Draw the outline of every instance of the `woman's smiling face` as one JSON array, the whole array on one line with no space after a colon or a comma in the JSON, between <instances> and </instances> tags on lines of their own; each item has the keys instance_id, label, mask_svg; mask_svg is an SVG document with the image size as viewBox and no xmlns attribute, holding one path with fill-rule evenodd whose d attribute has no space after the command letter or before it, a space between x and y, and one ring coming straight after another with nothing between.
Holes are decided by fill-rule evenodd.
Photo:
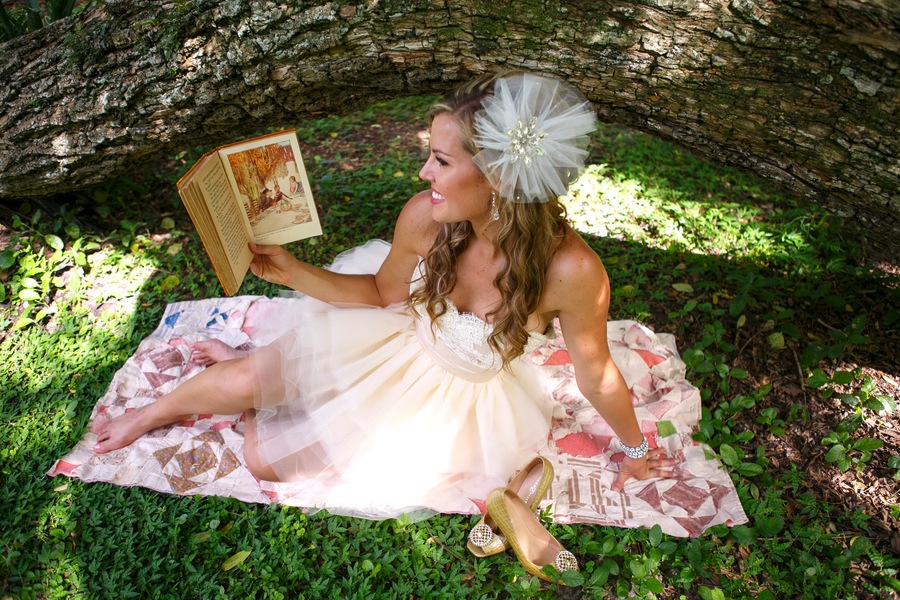
<instances>
[{"instance_id":1,"label":"woman's smiling face","mask_svg":"<svg viewBox=\"0 0 900 600\"><path fill-rule=\"evenodd\" d=\"M431 184L432 217L437 221L447 223L469 221L476 225L482 225L489 220L492 189L487 179L472 160L472 156L463 146L461 129L455 117L448 113L443 113L436 115L431 125L430 148L429 157L419 174L420 178Z\"/></svg>"}]
</instances>

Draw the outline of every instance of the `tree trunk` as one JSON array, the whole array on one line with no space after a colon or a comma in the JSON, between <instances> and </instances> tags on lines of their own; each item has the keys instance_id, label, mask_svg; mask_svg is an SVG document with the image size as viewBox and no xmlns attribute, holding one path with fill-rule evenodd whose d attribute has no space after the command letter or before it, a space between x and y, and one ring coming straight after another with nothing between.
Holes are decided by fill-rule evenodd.
<instances>
[{"instance_id":1,"label":"tree trunk","mask_svg":"<svg viewBox=\"0 0 900 600\"><path fill-rule=\"evenodd\" d=\"M347 113L376 101L405 95L441 92L489 68L516 67L558 74L573 82L594 102L602 119L656 134L713 160L746 168L834 212L862 220L876 236L895 246L900 238L900 217L897 107L900 9L888 0L708 0L596 0L495 2L491 0L374 0L356 4L198 0L161 5L153 0L108 0L100 7L0 45L0 198L44 195L85 187L146 165L148 160L200 144L228 142L266 126L281 126L318 115Z\"/></svg>"}]
</instances>

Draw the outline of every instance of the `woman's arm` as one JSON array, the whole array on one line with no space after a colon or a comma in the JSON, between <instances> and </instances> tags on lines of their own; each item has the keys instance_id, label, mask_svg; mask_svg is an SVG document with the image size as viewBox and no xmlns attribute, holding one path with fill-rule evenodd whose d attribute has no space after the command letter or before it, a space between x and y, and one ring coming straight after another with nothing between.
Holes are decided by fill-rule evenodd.
<instances>
[{"instance_id":1,"label":"woman's arm","mask_svg":"<svg viewBox=\"0 0 900 600\"><path fill-rule=\"evenodd\" d=\"M643 439L626 383L611 357L607 342L607 322L610 294L610 287L607 274L598 256L576 235L571 233L555 257L548 275L562 332L574 367L578 388L626 446L638 447ZM669 472L650 467L651 460L654 467L671 466L675 462L659 458L660 452L653 452L640 459L625 458L612 488L619 491L629 478L645 479L654 476L666 476Z\"/></svg>"},{"instance_id":2,"label":"woman's arm","mask_svg":"<svg viewBox=\"0 0 900 600\"><path fill-rule=\"evenodd\" d=\"M378 273L371 275L355 275L335 273L300 261L280 246L260 245L250 245L254 255L250 268L255 275L273 283L290 288L325 302L364 304L376 306L384 306L404 300L409 294L410 280L421 252L427 251L434 234L434 223L431 219L427 194L417 194L405 206L395 225L394 238L390 251Z\"/></svg>"}]
</instances>

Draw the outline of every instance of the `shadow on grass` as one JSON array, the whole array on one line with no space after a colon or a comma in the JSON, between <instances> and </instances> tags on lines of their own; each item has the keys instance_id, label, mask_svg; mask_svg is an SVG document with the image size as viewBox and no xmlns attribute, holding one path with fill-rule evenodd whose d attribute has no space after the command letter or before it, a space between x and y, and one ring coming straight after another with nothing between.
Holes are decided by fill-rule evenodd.
<instances>
[{"instance_id":1,"label":"shadow on grass","mask_svg":"<svg viewBox=\"0 0 900 600\"><path fill-rule=\"evenodd\" d=\"M33 327L16 333L16 345L4 341L0 396L0 439L4 440L0 454L0 505L5 509L0 544L5 550L0 577L3 593L14 593L26 597L56 590L77 593L82 590L77 576L78 566L73 558L78 542L80 515L72 508L84 484L64 478L51 478L44 476L55 461L69 451L85 432L87 420L94 403L104 392L112 376L131 349L119 332L92 332L90 340L64 335L68 328L78 332L84 323L79 317L62 314L56 317L62 328L52 336L40 328Z\"/></svg>"}]
</instances>

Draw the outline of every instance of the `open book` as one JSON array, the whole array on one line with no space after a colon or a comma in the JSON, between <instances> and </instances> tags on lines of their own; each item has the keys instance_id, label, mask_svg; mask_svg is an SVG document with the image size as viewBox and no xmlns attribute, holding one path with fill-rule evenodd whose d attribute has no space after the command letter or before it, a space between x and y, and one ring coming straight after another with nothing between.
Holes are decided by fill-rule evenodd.
<instances>
[{"instance_id":1,"label":"open book","mask_svg":"<svg viewBox=\"0 0 900 600\"><path fill-rule=\"evenodd\" d=\"M279 245L322 234L295 131L283 131L223 146L204 155L177 183L178 191L198 232L225 293L230 296L237 292L249 268L253 255L247 243Z\"/></svg>"}]
</instances>

